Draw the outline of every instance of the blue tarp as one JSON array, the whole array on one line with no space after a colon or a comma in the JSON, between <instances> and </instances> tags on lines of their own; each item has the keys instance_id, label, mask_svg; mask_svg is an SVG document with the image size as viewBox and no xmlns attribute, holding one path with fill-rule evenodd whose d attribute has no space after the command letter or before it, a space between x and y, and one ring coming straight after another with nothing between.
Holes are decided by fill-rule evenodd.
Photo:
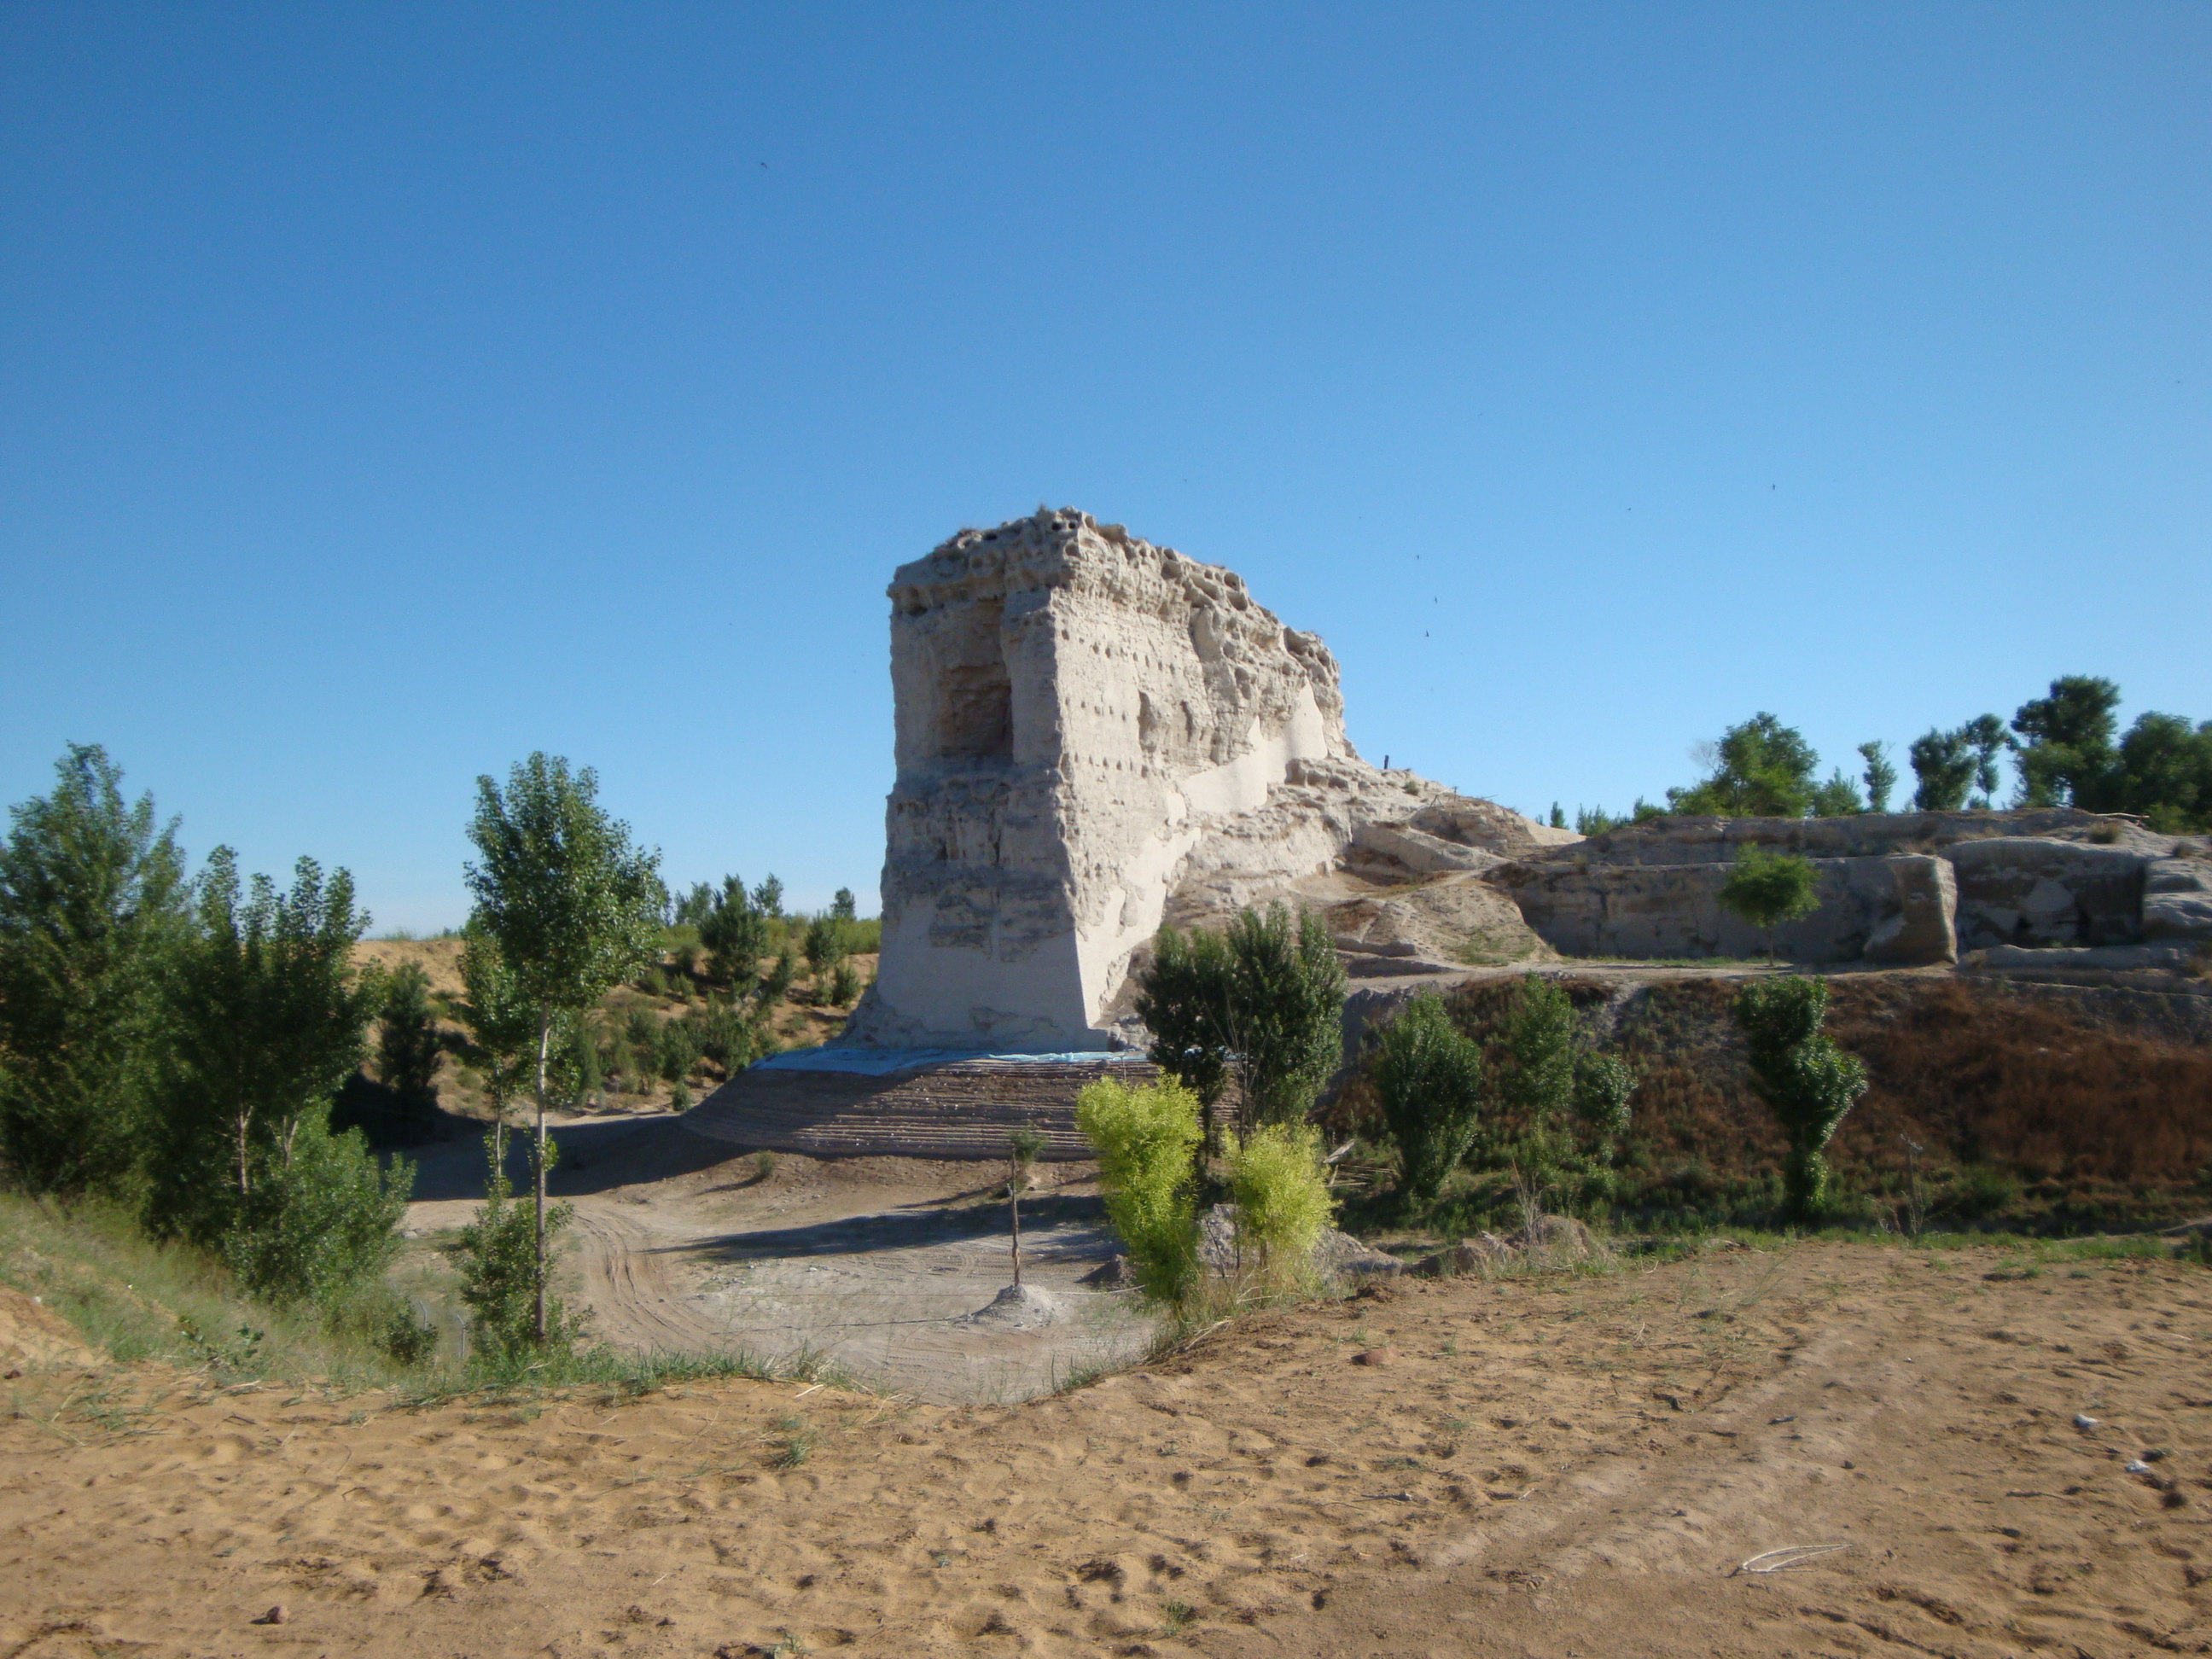
<instances>
[{"instance_id":1,"label":"blue tarp","mask_svg":"<svg viewBox=\"0 0 2212 1659\"><path fill-rule=\"evenodd\" d=\"M1144 1054L1127 1051L1091 1051L1053 1054L1012 1054L967 1049L877 1049L816 1048L788 1051L757 1061L750 1069L839 1073L880 1076L903 1070L927 1068L956 1062L983 1060L1028 1063L1116 1063L1144 1060Z\"/></svg>"}]
</instances>

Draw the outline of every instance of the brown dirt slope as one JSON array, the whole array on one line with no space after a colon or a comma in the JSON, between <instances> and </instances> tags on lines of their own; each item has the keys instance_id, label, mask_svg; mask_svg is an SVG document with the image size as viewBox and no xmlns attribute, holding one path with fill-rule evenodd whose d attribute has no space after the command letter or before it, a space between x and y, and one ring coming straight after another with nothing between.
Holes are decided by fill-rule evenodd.
<instances>
[{"instance_id":1,"label":"brown dirt slope","mask_svg":"<svg viewBox=\"0 0 2212 1659\"><path fill-rule=\"evenodd\" d=\"M1873 1194L1891 1203L1902 1193L1908 1139L1919 1144L1921 1170L1941 1177L1977 1165L2000 1177L1998 1194L1977 1211L1952 1210L1948 1218L2115 1228L2158 1224L2202 1210L2212 1167L2212 1049L2093 1023L2063 1002L2026 1000L2008 989L1941 975L1897 974L1832 977L1829 1035L1868 1064L1871 1089L1844 1122L1828 1152L1845 1193ZM1741 985L1721 979L1661 981L1618 1003L1620 1051L1642 1073L1628 1147L1642 1202L1703 1204L1778 1170L1784 1147L1773 1115L1751 1092L1728 1006ZM1516 981L1492 978L1455 994L1455 1012L1472 1030L1489 1029L1503 1012ZM1620 993L1618 984L1568 978L1577 1005L1594 1011Z\"/></svg>"},{"instance_id":2,"label":"brown dirt slope","mask_svg":"<svg viewBox=\"0 0 2212 1659\"><path fill-rule=\"evenodd\" d=\"M1996 1255L1816 1243L1772 1254L1736 1249L1593 1276L1453 1281L1249 1319L1176 1359L1018 1408L939 1409L785 1382L698 1385L627 1403L596 1393L423 1408L270 1388L216 1394L186 1377L139 1376L136 1404L68 1370L26 1371L0 1436L0 1653L39 1659L98 1655L971 1654L1996 1655L2212 1650L2212 1275L2166 1261L2027 1265ZM1847 1547L1771 1576L1735 1571L1762 1551L1832 1542Z\"/></svg>"}]
</instances>

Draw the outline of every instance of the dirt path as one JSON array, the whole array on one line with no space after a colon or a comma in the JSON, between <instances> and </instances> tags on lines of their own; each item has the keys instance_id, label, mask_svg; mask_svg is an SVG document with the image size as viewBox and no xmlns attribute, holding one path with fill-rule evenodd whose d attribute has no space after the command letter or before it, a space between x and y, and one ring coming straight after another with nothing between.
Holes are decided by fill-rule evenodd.
<instances>
[{"instance_id":1,"label":"dirt path","mask_svg":"<svg viewBox=\"0 0 2212 1659\"><path fill-rule=\"evenodd\" d=\"M0 1653L25 1659L258 1654L397 1655L1067 1655L1705 1656L2121 1656L2212 1650L2212 1274L2174 1264L2099 1261L2027 1268L1997 1255L1815 1243L1771 1255L1741 1250L1594 1276L1456 1282L1249 1319L1182 1358L1016 1407L945 1408L787 1384L716 1383L623 1402L597 1393L404 1411L295 1389L196 1395L183 1380L13 1364L17 1415L0 1427ZM1850 1547L1782 1574L1735 1573L1757 1552L1829 1541ZM248 1622L281 1601L285 1625Z\"/></svg>"},{"instance_id":2,"label":"dirt path","mask_svg":"<svg viewBox=\"0 0 2212 1659\"><path fill-rule=\"evenodd\" d=\"M1121 1364L1143 1350L1156 1325L1127 1296L1087 1291L1076 1282L1117 1249L1084 1167L1048 1166L1026 1205L1025 1280L1058 1300L1060 1316L1043 1328L1022 1328L981 1315L1012 1279L1010 1233L994 1165L889 1158L826 1161L782 1154L767 1167L659 1117L562 1119L554 1127L564 1150L553 1186L575 1214L562 1272L597 1340L633 1350L738 1351L786 1362L802 1353L827 1362L874 1388L944 1403L1016 1400L1048 1391L1076 1371ZM450 1280L434 1253L474 1213L484 1178L481 1145L454 1140L428 1150L406 1225L420 1242L410 1281L441 1328L454 1323Z\"/></svg>"}]
</instances>

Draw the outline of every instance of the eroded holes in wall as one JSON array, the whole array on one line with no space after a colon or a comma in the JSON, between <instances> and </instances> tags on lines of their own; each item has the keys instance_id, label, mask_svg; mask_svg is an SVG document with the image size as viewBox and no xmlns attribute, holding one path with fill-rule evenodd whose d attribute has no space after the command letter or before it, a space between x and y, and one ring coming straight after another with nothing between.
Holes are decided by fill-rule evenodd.
<instances>
[{"instance_id":1,"label":"eroded holes in wall","mask_svg":"<svg viewBox=\"0 0 2212 1659\"><path fill-rule=\"evenodd\" d=\"M974 605L957 638L947 641L938 678L936 754L943 757L1011 757L1012 751L1011 682L1000 632L1002 606L994 603Z\"/></svg>"}]
</instances>

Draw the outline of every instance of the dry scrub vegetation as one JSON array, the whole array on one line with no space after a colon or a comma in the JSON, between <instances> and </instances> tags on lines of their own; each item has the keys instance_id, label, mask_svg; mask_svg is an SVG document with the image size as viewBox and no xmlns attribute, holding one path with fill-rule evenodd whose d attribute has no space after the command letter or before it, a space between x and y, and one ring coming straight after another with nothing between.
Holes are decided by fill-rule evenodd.
<instances>
[{"instance_id":1,"label":"dry scrub vegetation","mask_svg":"<svg viewBox=\"0 0 2212 1659\"><path fill-rule=\"evenodd\" d=\"M1904 974L1832 976L1827 1032L1866 1064L1872 1086L1844 1121L1829 1152L1838 1178L1835 1221L1863 1228L1906 1225L1916 1179L1927 1224L2074 1232L2156 1227L2212 1207L2212 1050L2090 1023L2068 1005L1947 977ZM1617 1206L1626 1224L1667 1228L1772 1224L1784 1141L1773 1115L1748 1089L1741 1042L1728 1012L1738 983L1713 978L1653 981L1620 1009L1615 1050L1639 1071ZM1454 1017L1472 1031L1492 1030L1517 981L1476 981L1453 994ZM1363 1081L1348 1089L1334 1120L1339 1128L1377 1131L1371 1087ZM1571 976L1563 981L1581 1011L1596 1011L1621 988Z\"/></svg>"}]
</instances>

